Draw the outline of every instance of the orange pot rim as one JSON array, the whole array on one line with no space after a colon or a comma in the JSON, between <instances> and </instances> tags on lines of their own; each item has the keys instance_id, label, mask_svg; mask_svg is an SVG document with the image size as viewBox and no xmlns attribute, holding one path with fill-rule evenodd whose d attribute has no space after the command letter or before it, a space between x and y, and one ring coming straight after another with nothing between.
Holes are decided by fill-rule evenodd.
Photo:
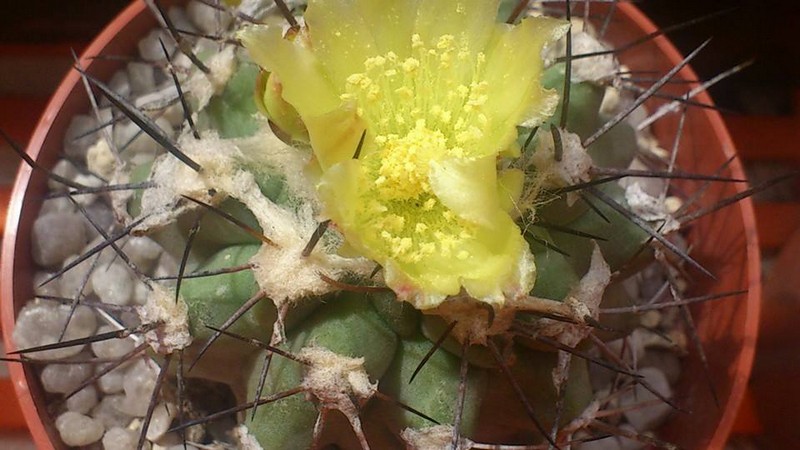
<instances>
[{"instance_id":1,"label":"orange pot rim","mask_svg":"<svg viewBox=\"0 0 800 450\"><path fill-rule=\"evenodd\" d=\"M0 264L3 269L0 275L0 298L5 299L0 306L3 339L7 346L13 345L12 333L16 320L16 306L13 302L15 289L14 270L5 269L14 267L18 238L18 226L21 216L24 196L31 179L33 171L28 165L22 164L17 175L8 207ZM22 413L37 449L44 450L54 450L54 445L39 412L28 384L29 380L22 365L9 363L9 374L15 389ZM48 103L42 116L36 126L25 152L34 160L38 160L40 151L56 117L75 87L83 83L80 74L75 70L70 70L60 84ZM101 54L124 27L136 17L146 12L148 6L142 1L134 1L109 23L84 51L79 60L81 67L87 68L95 62L92 56Z\"/></svg>"},{"instance_id":2,"label":"orange pot rim","mask_svg":"<svg viewBox=\"0 0 800 450\"><path fill-rule=\"evenodd\" d=\"M748 283L746 318L742 334L743 348L732 370L735 375L734 384L729 395L726 407L716 429L707 446L709 450L723 449L733 429L741 404L744 399L755 356L761 308L762 289L761 278L761 263L754 206L749 198L738 203L746 235L747 271ZM745 173L734 144L721 116L717 111L705 108L703 112L711 123L713 131L720 143L724 155L732 160L729 167L734 178L745 179ZM631 3L620 3L616 6L646 34L655 33L658 29L653 22ZM685 59L672 43L662 35L653 41L673 66ZM695 80L700 79L688 64L680 71L686 79ZM705 104L715 104L705 89L696 96L696 100ZM747 186L737 186L738 192L744 191Z\"/></svg>"}]
</instances>

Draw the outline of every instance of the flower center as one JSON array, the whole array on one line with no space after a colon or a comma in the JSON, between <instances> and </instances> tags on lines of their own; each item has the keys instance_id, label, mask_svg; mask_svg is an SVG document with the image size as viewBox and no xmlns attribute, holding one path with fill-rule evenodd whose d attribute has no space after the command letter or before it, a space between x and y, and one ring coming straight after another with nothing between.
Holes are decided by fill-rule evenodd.
<instances>
[{"instance_id":1,"label":"flower center","mask_svg":"<svg viewBox=\"0 0 800 450\"><path fill-rule=\"evenodd\" d=\"M482 138L489 121L480 109L486 101L487 82L480 81L486 57L483 53L472 54L465 43L458 43L452 35L441 35L432 47L427 47L418 34L411 37L411 55L403 60L394 52L366 59L363 72L348 76L342 100L355 102L358 113L366 123L375 145L361 157L370 189L362 194L366 206L360 218L364 227L372 230L366 239L398 261L415 263L435 255L466 259L471 255L463 243L473 237L474 226L460 218L440 202L432 191L429 182L431 162L454 158L470 158L472 145Z\"/></svg>"},{"instance_id":2,"label":"flower center","mask_svg":"<svg viewBox=\"0 0 800 450\"><path fill-rule=\"evenodd\" d=\"M439 159L449 151L445 137L440 131L433 131L425 127L425 119L418 119L416 127L403 137L393 134L382 136L378 144L378 150L366 158L377 162L366 166L375 166L377 177L374 182L382 198L389 200L403 200L418 199L422 194L430 193L430 187L428 183L429 166L431 161Z\"/></svg>"},{"instance_id":3,"label":"flower center","mask_svg":"<svg viewBox=\"0 0 800 450\"><path fill-rule=\"evenodd\" d=\"M457 42L453 35L440 36L433 46L427 46L416 33L411 39L411 54L405 59L390 51L386 55L368 58L364 63L364 72L350 75L346 80L345 93L340 96L343 101L353 101L357 106L357 112L366 122L379 148L393 139L426 141L431 137L439 146L443 156L470 157L469 145L483 137L483 131L488 125L487 117L480 109L487 100L488 83L481 80L486 58L483 53L472 54L466 42ZM421 136L420 128L425 128L437 136Z\"/></svg>"},{"instance_id":4,"label":"flower center","mask_svg":"<svg viewBox=\"0 0 800 450\"><path fill-rule=\"evenodd\" d=\"M473 237L474 226L459 218L429 193L422 194L416 200L377 200L375 191L365 193L365 198L371 199L366 203L366 209L360 217L364 230L371 230L362 237L367 240L376 248L380 248L397 261L407 263L415 263L437 255L443 258L455 257L461 260L467 259L471 254L465 249L464 243Z\"/></svg>"}]
</instances>

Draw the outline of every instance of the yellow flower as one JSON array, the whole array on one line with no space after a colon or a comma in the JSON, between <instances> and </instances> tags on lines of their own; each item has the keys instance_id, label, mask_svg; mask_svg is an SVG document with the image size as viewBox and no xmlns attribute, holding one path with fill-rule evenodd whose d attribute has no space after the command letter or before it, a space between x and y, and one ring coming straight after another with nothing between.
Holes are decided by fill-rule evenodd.
<instances>
[{"instance_id":1,"label":"yellow flower","mask_svg":"<svg viewBox=\"0 0 800 450\"><path fill-rule=\"evenodd\" d=\"M283 99L295 108L306 127L322 176L318 189L327 212L353 249L383 265L386 283L402 298L422 309L435 307L447 296L465 292L480 300L501 306L506 296L526 293L532 286L536 271L529 248L508 212L521 187L521 174L515 171L497 172L499 156L516 156L517 124L536 125L552 113L557 102L556 95L540 88L541 46L566 32L564 22L546 18L528 18L515 27L495 22L498 0L310 0L305 16L306 27L292 40L284 39L278 26L251 27L239 35L255 61L280 79ZM353 157L362 133L366 138L357 160Z\"/></svg>"}]
</instances>

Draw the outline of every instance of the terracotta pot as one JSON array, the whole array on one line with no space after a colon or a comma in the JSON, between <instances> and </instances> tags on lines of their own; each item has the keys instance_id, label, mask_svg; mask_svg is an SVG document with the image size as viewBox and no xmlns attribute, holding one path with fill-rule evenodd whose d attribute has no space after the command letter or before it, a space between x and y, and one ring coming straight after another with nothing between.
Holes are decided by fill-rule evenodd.
<instances>
[{"instance_id":1,"label":"terracotta pot","mask_svg":"<svg viewBox=\"0 0 800 450\"><path fill-rule=\"evenodd\" d=\"M693 223L689 232L693 255L718 278L710 280L697 273L693 292L720 292L747 289L747 296L705 304L693 309L696 324L708 357L709 375L719 396L720 406L714 404L700 361L695 352L685 360L682 379L677 388L676 399L689 413L676 413L659 433L661 437L688 449L721 449L729 435L750 374L757 332L761 290L759 253L752 204L746 200ZM2 252L2 327L5 341L10 344L16 313L32 295L31 278L34 272L30 255L30 229L39 209L46 188L45 177L27 167L21 167L9 207ZM713 173L735 154L735 149L719 115L710 109L690 109L682 143L679 163L682 169L700 173ZM73 71L64 80L52 98L29 144L28 154L44 166L54 165L62 145L62 136L73 114L86 111L85 91L77 73ZM87 57L100 54L131 54L139 37L156 24L143 2L135 2L110 24L87 49L80 63L96 77L107 80L120 64ZM39 448L48 450L62 445L41 401L43 392L33 371L21 365L12 365L11 374L30 429ZM619 55L629 67L666 72L683 58L667 39L660 37ZM624 43L657 30L652 23L630 4L620 2L608 36L612 42ZM700 205L707 205L745 188L738 184L714 184L700 200ZM658 121L653 128L663 147L670 149L678 117L669 117ZM743 179L742 166L735 159L722 174ZM675 183L678 189L690 192L701 187L702 183ZM696 76L688 66L679 73L683 78L696 80ZM712 103L704 92L695 98L702 103ZM673 86L676 94L681 94L682 86ZM651 111L657 103L650 102Z\"/></svg>"},{"instance_id":2,"label":"terracotta pot","mask_svg":"<svg viewBox=\"0 0 800 450\"><path fill-rule=\"evenodd\" d=\"M694 256L717 277L715 281L696 273L697 284L692 287L692 292L717 293L747 289L746 296L705 304L692 309L698 331L708 357L709 375L719 399L719 407L715 403L707 382L704 368L697 354L684 361L683 373L674 397L691 413L676 413L661 430L661 437L684 448L722 449L730 434L746 389L755 353L761 303L760 257L754 211L751 201L747 200L723 209L692 224L688 234ZM735 147L719 114L709 109L689 108L678 163L685 170L700 173L713 173L736 155ZM682 56L666 38L660 37L620 55L620 59L630 67L665 72L682 60ZM630 28L610 25L610 37L613 42L631 42L641 33L649 34L657 30L653 23L631 5L619 4L620 18L627 17L637 26ZM671 148L673 135L678 127L677 114L656 121L652 128L664 148ZM704 195L700 205L706 206L745 189L744 185L715 183ZM745 178L739 159L733 159L723 174L736 178ZM678 189L692 193L703 186L703 182L677 183ZM686 67L678 75L685 79L698 79L691 67ZM664 91L676 95L683 95L685 87L670 85ZM710 97L704 92L695 97L696 101L712 104ZM649 102L650 109L662 102Z\"/></svg>"}]
</instances>

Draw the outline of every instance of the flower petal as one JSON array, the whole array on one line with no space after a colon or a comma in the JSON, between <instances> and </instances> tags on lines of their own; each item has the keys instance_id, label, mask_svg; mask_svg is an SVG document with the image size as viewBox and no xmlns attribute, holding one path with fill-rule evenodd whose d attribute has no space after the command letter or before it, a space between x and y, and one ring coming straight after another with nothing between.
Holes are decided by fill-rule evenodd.
<instances>
[{"instance_id":1,"label":"flower petal","mask_svg":"<svg viewBox=\"0 0 800 450\"><path fill-rule=\"evenodd\" d=\"M433 192L444 205L465 220L490 228L496 219L498 214L505 214L499 206L496 183L496 165L494 156L491 156L472 160L460 159L449 159L444 161L431 163L430 178L430 185Z\"/></svg>"},{"instance_id":2,"label":"flower petal","mask_svg":"<svg viewBox=\"0 0 800 450\"><path fill-rule=\"evenodd\" d=\"M407 0L400 2L393 0L360 0L358 6L365 23L369 24L372 36L380 54L385 54L392 50L400 58L406 58L409 54L411 42L409 38L413 32L417 11L420 3L430 3L422 0Z\"/></svg>"},{"instance_id":3,"label":"flower petal","mask_svg":"<svg viewBox=\"0 0 800 450\"><path fill-rule=\"evenodd\" d=\"M498 176L498 183L497 188L500 205L503 210L507 212L513 217L518 217L519 215L517 204L522 194L525 180L525 176L523 171L519 169L508 169L501 172Z\"/></svg>"},{"instance_id":4,"label":"flower petal","mask_svg":"<svg viewBox=\"0 0 800 450\"><path fill-rule=\"evenodd\" d=\"M487 61L484 77L488 87L486 92L487 100L483 107L483 112L492 119L492 125L484 136L485 141L504 148L517 138L515 126L525 121L527 125L535 126L551 115L557 104L557 94L543 89L539 81L543 64L541 53L542 48L546 43L556 39L565 33L569 26L562 21L548 18L532 17L524 20L516 27L500 24L496 25L494 38L487 54Z\"/></svg>"},{"instance_id":5,"label":"flower petal","mask_svg":"<svg viewBox=\"0 0 800 450\"><path fill-rule=\"evenodd\" d=\"M277 73L281 80L284 99L294 107L302 118L324 114L338 107L341 102L338 91L332 87L324 69L313 52L301 44L302 37L297 37L293 42L283 38L281 28L273 26L250 26L240 32L238 36L249 51L253 60L268 71Z\"/></svg>"},{"instance_id":6,"label":"flower petal","mask_svg":"<svg viewBox=\"0 0 800 450\"><path fill-rule=\"evenodd\" d=\"M326 170L336 164L352 158L357 150L358 143L365 129L364 123L357 115L354 108L342 107L321 115L304 117L304 121L309 133L311 144L315 155L322 169Z\"/></svg>"},{"instance_id":7,"label":"flower petal","mask_svg":"<svg viewBox=\"0 0 800 450\"><path fill-rule=\"evenodd\" d=\"M324 67L333 86L340 91L344 88L347 77L354 73L358 73L364 70L363 64L366 59L377 54L377 49L369 26L364 20L359 10L359 0L310 0L304 17L313 46L314 52Z\"/></svg>"},{"instance_id":8,"label":"flower petal","mask_svg":"<svg viewBox=\"0 0 800 450\"><path fill-rule=\"evenodd\" d=\"M492 33L499 0L463 0L453 1L427 0L420 3L417 14L414 32L419 35L422 41L429 46L435 44L442 35L454 35L456 42L466 42L473 56L484 49Z\"/></svg>"}]
</instances>

